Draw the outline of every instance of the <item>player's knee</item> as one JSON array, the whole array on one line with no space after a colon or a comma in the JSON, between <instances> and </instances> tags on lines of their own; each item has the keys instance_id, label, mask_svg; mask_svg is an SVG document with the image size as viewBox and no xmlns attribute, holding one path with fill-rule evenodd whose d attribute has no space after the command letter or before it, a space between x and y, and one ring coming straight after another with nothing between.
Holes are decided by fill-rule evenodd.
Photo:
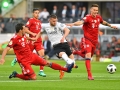
<instances>
[{"instance_id":1,"label":"player's knee","mask_svg":"<svg viewBox=\"0 0 120 90\"><path fill-rule=\"evenodd\" d=\"M63 54L65 54L65 52L60 52L59 55L59 57L62 57Z\"/></svg>"},{"instance_id":2,"label":"player's knee","mask_svg":"<svg viewBox=\"0 0 120 90\"><path fill-rule=\"evenodd\" d=\"M84 56L87 58L91 58L91 53L88 53Z\"/></svg>"},{"instance_id":3,"label":"player's knee","mask_svg":"<svg viewBox=\"0 0 120 90\"><path fill-rule=\"evenodd\" d=\"M74 55L72 54L68 57L71 58L73 60L74 59Z\"/></svg>"}]
</instances>

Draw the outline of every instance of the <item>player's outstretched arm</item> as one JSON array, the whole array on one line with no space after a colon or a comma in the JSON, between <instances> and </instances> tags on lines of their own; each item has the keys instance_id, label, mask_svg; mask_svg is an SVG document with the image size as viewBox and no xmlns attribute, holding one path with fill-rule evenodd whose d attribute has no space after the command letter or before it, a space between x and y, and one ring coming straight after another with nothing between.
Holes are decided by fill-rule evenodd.
<instances>
[{"instance_id":1,"label":"player's outstretched arm","mask_svg":"<svg viewBox=\"0 0 120 90\"><path fill-rule=\"evenodd\" d=\"M0 60L0 64L4 64L5 60L6 59L4 59L7 53L10 49L10 47L6 47L3 52Z\"/></svg>"},{"instance_id":2,"label":"player's outstretched arm","mask_svg":"<svg viewBox=\"0 0 120 90\"><path fill-rule=\"evenodd\" d=\"M67 27L65 28L64 29L64 34L61 40L59 41L62 43L63 43L65 39L68 35L70 31Z\"/></svg>"},{"instance_id":3,"label":"player's outstretched arm","mask_svg":"<svg viewBox=\"0 0 120 90\"><path fill-rule=\"evenodd\" d=\"M71 27L74 26L79 26L83 24L85 22L82 20L80 21L78 21L70 24L66 24L66 25Z\"/></svg>"},{"instance_id":4,"label":"player's outstretched arm","mask_svg":"<svg viewBox=\"0 0 120 90\"><path fill-rule=\"evenodd\" d=\"M109 28L117 29L117 27L115 26L113 26L107 22L103 20L104 21L100 24L107 26L111 27Z\"/></svg>"},{"instance_id":5,"label":"player's outstretched arm","mask_svg":"<svg viewBox=\"0 0 120 90\"><path fill-rule=\"evenodd\" d=\"M23 28L24 28L26 33L29 34L33 35L31 36L36 36L36 33L31 32L27 27L23 26Z\"/></svg>"}]
</instances>

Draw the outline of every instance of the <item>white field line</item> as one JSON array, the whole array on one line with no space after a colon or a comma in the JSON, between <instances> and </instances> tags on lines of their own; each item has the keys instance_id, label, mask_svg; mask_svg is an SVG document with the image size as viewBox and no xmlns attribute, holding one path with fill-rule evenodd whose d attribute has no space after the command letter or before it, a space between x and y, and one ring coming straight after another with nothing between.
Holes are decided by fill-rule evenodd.
<instances>
[{"instance_id":1,"label":"white field line","mask_svg":"<svg viewBox=\"0 0 120 90\"><path fill-rule=\"evenodd\" d=\"M4 83L8 82L12 82L10 83L15 82L57 82L64 81L68 81L70 80L66 80L62 79L63 80L33 80L35 81L31 80L25 81L26 80L21 81L17 81L13 80L15 81L7 80L2 81L4 80L0 80L0 82L4 82L2 83L6 82ZM107 81L105 80L113 81L111 80L115 81L113 80L119 80L117 79L96 79L92 81ZM86 81L88 79L82 79L82 81L85 80Z\"/></svg>"},{"instance_id":2,"label":"white field line","mask_svg":"<svg viewBox=\"0 0 120 90\"><path fill-rule=\"evenodd\" d=\"M111 77L116 78L120 78L120 76L114 76L110 75L112 76L92 76L95 77L102 77L106 78L104 77L109 78L113 78ZM81 76L75 75L77 76L72 75L74 76L64 76L67 77L88 77L86 76ZM46 76L49 77L59 77L59 75L48 75L50 76ZM5 77L10 77L8 76L0 76L0 78ZM37 77L39 77L38 75Z\"/></svg>"},{"instance_id":3,"label":"white field line","mask_svg":"<svg viewBox=\"0 0 120 90\"><path fill-rule=\"evenodd\" d=\"M13 80L15 81L7 80L0 80L0 82L44 82L42 81L48 82L52 82L61 81L63 80L28 80L24 81L26 80L21 81L17 81Z\"/></svg>"}]
</instances>

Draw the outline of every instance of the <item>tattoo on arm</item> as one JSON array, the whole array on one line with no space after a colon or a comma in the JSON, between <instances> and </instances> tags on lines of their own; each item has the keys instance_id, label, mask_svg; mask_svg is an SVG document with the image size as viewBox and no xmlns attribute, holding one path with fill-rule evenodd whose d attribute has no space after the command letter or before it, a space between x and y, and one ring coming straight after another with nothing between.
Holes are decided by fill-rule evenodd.
<instances>
[{"instance_id":1,"label":"tattoo on arm","mask_svg":"<svg viewBox=\"0 0 120 90\"><path fill-rule=\"evenodd\" d=\"M111 26L108 22L104 21L103 20L103 25L105 25L111 27Z\"/></svg>"}]
</instances>

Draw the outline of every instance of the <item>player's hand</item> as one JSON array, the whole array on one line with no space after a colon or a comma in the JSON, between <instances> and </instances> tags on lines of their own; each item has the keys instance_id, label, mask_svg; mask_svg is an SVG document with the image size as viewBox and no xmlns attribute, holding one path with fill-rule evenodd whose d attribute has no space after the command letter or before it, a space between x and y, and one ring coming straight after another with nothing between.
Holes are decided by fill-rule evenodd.
<instances>
[{"instance_id":1,"label":"player's hand","mask_svg":"<svg viewBox=\"0 0 120 90\"><path fill-rule=\"evenodd\" d=\"M32 36L36 36L37 34L36 33L32 33Z\"/></svg>"},{"instance_id":2,"label":"player's hand","mask_svg":"<svg viewBox=\"0 0 120 90\"><path fill-rule=\"evenodd\" d=\"M70 24L66 24L66 25L71 27L75 25L72 23Z\"/></svg>"},{"instance_id":3,"label":"player's hand","mask_svg":"<svg viewBox=\"0 0 120 90\"><path fill-rule=\"evenodd\" d=\"M3 65L5 61L4 59L0 59L0 65Z\"/></svg>"},{"instance_id":4,"label":"player's hand","mask_svg":"<svg viewBox=\"0 0 120 90\"><path fill-rule=\"evenodd\" d=\"M64 37L59 41L62 43L64 43L65 38Z\"/></svg>"},{"instance_id":5,"label":"player's hand","mask_svg":"<svg viewBox=\"0 0 120 90\"><path fill-rule=\"evenodd\" d=\"M111 28L115 29L119 29L115 26L111 26Z\"/></svg>"}]
</instances>

